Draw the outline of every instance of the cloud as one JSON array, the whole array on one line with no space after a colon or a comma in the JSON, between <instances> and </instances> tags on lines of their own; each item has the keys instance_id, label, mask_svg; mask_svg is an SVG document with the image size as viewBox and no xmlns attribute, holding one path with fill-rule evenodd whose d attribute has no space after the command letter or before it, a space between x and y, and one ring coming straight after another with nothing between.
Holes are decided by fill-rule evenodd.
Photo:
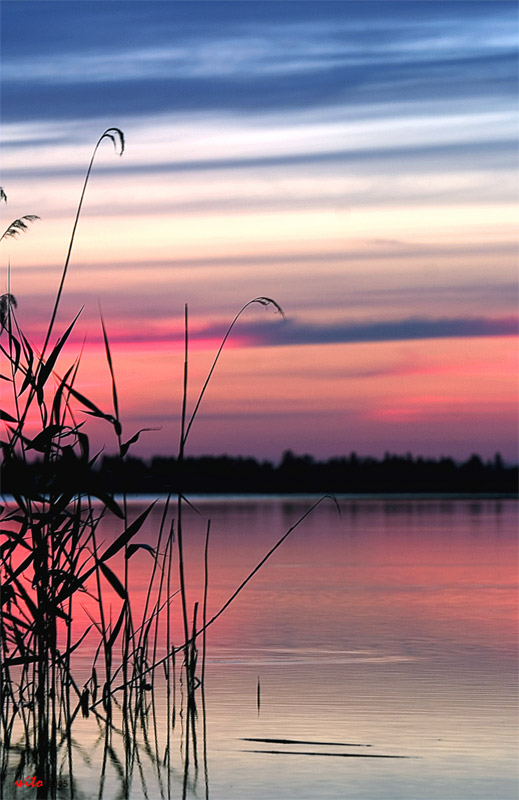
<instances>
[{"instance_id":1,"label":"cloud","mask_svg":"<svg viewBox=\"0 0 519 800\"><path fill-rule=\"evenodd\" d=\"M429 339L505 336L517 335L518 331L518 318L513 316L505 317L473 317L439 318L412 317L388 321L357 323L313 324L288 319L275 325L271 322L241 322L237 335L251 345L270 346L381 342ZM194 333L192 338L213 338L219 334L214 326L207 326Z\"/></svg>"},{"instance_id":2,"label":"cloud","mask_svg":"<svg viewBox=\"0 0 519 800\"><path fill-rule=\"evenodd\" d=\"M511 5L477 3L477 10L467 4L414 4L410 15L407 3L267 4L266 18L258 19L258 3L242 3L238 13L235 3L216 2L203 5L207 20L200 20L199 4L136 2L130 4L81 2L76 4L27 2L4 4L3 119L61 118L137 112L152 113L170 105L178 109L237 108L244 112L262 108L295 109L340 101L352 106L387 100L389 92L393 101L478 96L511 96L516 88L515 12Z\"/></svg>"},{"instance_id":3,"label":"cloud","mask_svg":"<svg viewBox=\"0 0 519 800\"><path fill-rule=\"evenodd\" d=\"M269 26L230 35L227 30L209 36L185 38L183 44L168 44L107 51L66 52L14 59L6 64L3 79L9 82L59 85L158 80L214 78L231 77L240 82L247 76L301 76L348 67L369 67L375 63L379 65L406 65L416 68L428 62L439 63L445 60L474 58L485 59L506 54L515 48L515 37L505 28L486 33L485 39L475 38L481 31L480 25L468 25L467 31L446 35L442 29L416 26L411 30L391 28L392 36L388 37L389 28L382 29L370 28L370 38L363 37L350 26L331 21L322 25Z\"/></svg>"},{"instance_id":4,"label":"cloud","mask_svg":"<svg viewBox=\"0 0 519 800\"><path fill-rule=\"evenodd\" d=\"M122 162L112 158L108 148L100 152L95 167L96 176L130 175L137 180L161 181L165 186L173 177L193 180L214 180L214 172L228 172L225 181L247 180L252 170L262 182L262 193L267 199L279 194L282 200L287 182L308 179L313 198L320 185L343 179L342 194L351 201L382 197L384 202L402 193L415 196L454 193L471 198L485 182L480 192L486 198L502 191L507 176L497 181L495 173L515 169L516 139L516 112L497 100L491 109L478 102L460 104L444 101L438 102L375 104L366 107L362 113L343 104L296 112L262 110L243 116L221 111L210 113L164 113L144 118L132 116L116 120L127 136L127 151ZM2 165L4 180L81 177L95 137L106 127L106 119L83 125L71 121L50 123L43 120L24 125L2 121ZM287 171L286 180L280 185L280 170ZM175 193L179 203L186 200L185 193ZM296 186L292 196L299 200L301 190Z\"/></svg>"},{"instance_id":5,"label":"cloud","mask_svg":"<svg viewBox=\"0 0 519 800\"><path fill-rule=\"evenodd\" d=\"M256 154L230 156L225 152L216 157L201 159L172 157L161 161L124 162L124 175L159 176L164 179L182 173L257 170L268 172L276 168L291 168L304 167L306 173L318 174L325 180L323 169L339 169L350 179L360 172L366 182L366 199L373 198L381 188L373 185L373 177L376 172L380 176L391 175L393 181L423 174L426 163L429 175L449 175L453 170L458 174L475 173L474 164L478 162L479 175L509 170L516 161L517 139L507 136L512 122L511 115L503 114L501 118L495 120L495 129L488 128L486 134L479 128L480 141L431 143L397 146L371 146L367 143L352 143L350 149L327 150L324 144L322 150L290 153L261 153L259 148ZM71 152L70 163L57 163L58 149L52 163L39 160L39 164L34 164L34 148L38 144L28 141L24 143L6 144L3 148L5 162L3 170L4 179L12 177L62 178L81 176L85 169L78 163L77 150ZM112 176L122 173L120 165L111 161L96 165L96 174ZM21 148L32 149L32 162L19 164ZM414 194L427 194L427 184L417 186L415 181ZM395 183L385 187L388 196L395 198ZM206 125L217 130L219 122L207 119ZM477 125L484 121L476 117L469 123ZM179 208L185 207L185 202L178 199ZM446 131L450 121L445 117L444 123ZM497 195L500 190L494 185Z\"/></svg>"},{"instance_id":6,"label":"cloud","mask_svg":"<svg viewBox=\"0 0 519 800\"><path fill-rule=\"evenodd\" d=\"M519 332L519 318L512 314L505 316L464 316L435 318L428 316L415 316L383 321L312 323L300 319L287 317L282 320L277 314L267 313L263 319L252 321L243 316L232 333L228 346L243 347L266 347L390 342L435 339L516 336ZM148 307L145 313L132 300L126 309L123 298L105 302L103 308L109 321L109 332L112 343L171 347L183 343L183 329L181 319L172 319L169 307L171 298L166 294L163 299L154 300L152 319ZM222 318L218 321L205 324L195 320L191 322L190 339L193 344L213 348L220 344L230 321ZM97 315L97 305L92 302L90 311L85 311L81 318L87 326L89 344L103 342ZM34 337L38 334L40 323L36 315L28 323L27 328ZM414 295L403 293L403 303L412 303ZM84 292L80 297L85 301Z\"/></svg>"}]
</instances>

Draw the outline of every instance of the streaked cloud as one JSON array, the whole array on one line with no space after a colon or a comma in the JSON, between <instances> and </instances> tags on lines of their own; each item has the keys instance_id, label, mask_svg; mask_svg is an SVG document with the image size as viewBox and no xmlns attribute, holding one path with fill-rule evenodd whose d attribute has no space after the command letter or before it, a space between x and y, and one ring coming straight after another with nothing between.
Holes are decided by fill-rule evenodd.
<instances>
[{"instance_id":1,"label":"streaked cloud","mask_svg":"<svg viewBox=\"0 0 519 800\"><path fill-rule=\"evenodd\" d=\"M121 45L113 52L102 50L84 53L72 50L68 52L15 58L8 64L4 74L5 80L15 83L30 81L35 83L74 84L162 79L233 77L241 82L244 76L277 76L329 72L341 67L406 64L416 65L455 59L486 58L510 54L515 49L516 39L504 20L463 19L463 29L448 30L436 20L423 20L407 26L401 22L397 26L388 18L370 23L368 39L363 25L330 19L319 23L286 22L282 24L262 23L248 26L227 24L225 30L206 31L201 34L178 32L168 21L166 12L163 39L171 32L173 41L184 40L181 45L175 43L123 49ZM480 35L485 25L485 37Z\"/></svg>"},{"instance_id":2,"label":"streaked cloud","mask_svg":"<svg viewBox=\"0 0 519 800\"><path fill-rule=\"evenodd\" d=\"M443 317L439 318L409 317L384 321L315 323L291 318L277 319L270 313L267 320L252 321L243 319L235 330L229 346L250 347L271 347L357 343L407 341L437 339L516 336L519 332L519 318L513 315L497 317ZM111 340L115 343L152 344L172 345L183 342L182 320L172 320L171 316L155 316L145 315L145 309L135 307L126 319L112 315L109 327ZM218 345L228 327L229 322L205 323L195 319L190 332L190 340L211 347ZM88 339L91 343L103 341L98 321L94 316L86 315L90 319Z\"/></svg>"},{"instance_id":3,"label":"streaked cloud","mask_svg":"<svg viewBox=\"0 0 519 800\"><path fill-rule=\"evenodd\" d=\"M257 3L238 4L225 2L192 4L153 2L127 4L123 16L118 3L104 0L102 16L94 1L70 4L48 1L44 4L29 0L23 4L25 18L20 26L15 4L3 4L4 27L16 28L16 36L5 37L3 73L4 120L91 117L96 114L154 114L168 105L179 110L235 109L242 114L272 108L287 110L343 104L349 108L387 101L414 101L485 96L495 102L500 97L511 97L516 90L515 39L516 11L512 3L478 2L469 15L460 3L415 3L410 15L408 3L336 3L270 3L263 12Z\"/></svg>"},{"instance_id":4,"label":"streaked cloud","mask_svg":"<svg viewBox=\"0 0 519 800\"><path fill-rule=\"evenodd\" d=\"M446 318L432 319L412 317L388 321L377 321L362 323L311 324L289 319L275 326L261 322L246 322L241 324L238 335L251 343L279 346L283 345L382 342L447 338L503 336L515 336L518 332L518 317L509 316L498 318ZM212 326L206 326L193 335L209 338L218 335Z\"/></svg>"}]
</instances>

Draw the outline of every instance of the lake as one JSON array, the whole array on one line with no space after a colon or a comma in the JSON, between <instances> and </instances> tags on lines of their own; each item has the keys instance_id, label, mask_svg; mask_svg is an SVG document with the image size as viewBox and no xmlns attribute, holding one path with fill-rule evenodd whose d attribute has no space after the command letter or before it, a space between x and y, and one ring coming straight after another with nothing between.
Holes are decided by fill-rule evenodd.
<instances>
[{"instance_id":1,"label":"lake","mask_svg":"<svg viewBox=\"0 0 519 800\"><path fill-rule=\"evenodd\" d=\"M73 763L75 798L206 798L226 800L517 800L517 501L502 499L344 497L339 498L340 516L333 501L324 501L295 529L208 631L204 698L197 689L196 756L192 745L189 768L184 771L186 717L177 713L166 752L166 733L173 703L161 686L156 691L149 732L139 733L140 748L123 784L124 750L115 730L108 750L95 718L76 718L73 731L74 747L63 762ZM279 538L312 504L314 497L192 497L198 511L185 511L184 540L189 609L198 601L202 609L206 520L210 518L208 620L216 613ZM144 606L144 593L151 557L143 548L131 558L132 601L136 610ZM154 545L162 508L158 503L135 541ZM104 527L106 542L121 532L120 521L113 517ZM179 597L174 598L173 638L180 644ZM148 503L143 498L130 500L130 516L137 516ZM18 797L29 789L12 788L5 783L4 796ZM63 787L56 797L70 797L70 788ZM177 681L177 705L184 687Z\"/></svg>"}]
</instances>

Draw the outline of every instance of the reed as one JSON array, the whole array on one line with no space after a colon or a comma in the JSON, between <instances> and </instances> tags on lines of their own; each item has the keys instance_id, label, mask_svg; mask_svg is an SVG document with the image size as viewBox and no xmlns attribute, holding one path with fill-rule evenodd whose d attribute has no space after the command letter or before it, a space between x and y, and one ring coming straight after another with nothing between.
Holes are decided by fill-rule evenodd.
<instances>
[{"instance_id":1,"label":"reed","mask_svg":"<svg viewBox=\"0 0 519 800\"><path fill-rule=\"evenodd\" d=\"M6 756L15 728L22 731L23 746L46 787L59 785L58 756L64 741L72 780L71 728L78 714L92 715L106 728L102 775L112 752L110 741L114 728L114 703L120 711L125 751L124 775L131 774L135 764L139 725L146 734L150 711L154 720L153 689L162 671L167 685L168 717L174 729L176 716L175 674L177 653L183 655L183 683L186 693L184 789L187 785L190 754L197 767L196 726L196 690L205 683L206 632L289 535L322 500L318 502L284 534L231 595L222 608L208 619L209 555L209 521L205 541L203 598L190 604L183 543L184 507L191 504L183 493L182 468L187 441L227 341L243 312L252 305L271 307L283 316L283 311L273 299L261 296L248 301L238 312L227 329L190 413L189 406L189 326L187 305L184 312L184 367L178 459L180 478L175 504L169 495L165 501L154 547L135 539L152 514L156 500L131 520L125 491L118 499L101 486L96 469L99 453L93 453L84 421L78 422L78 412L105 421L115 438L120 473L123 477L128 454L146 428L124 438L115 367L105 320L100 316L112 397L112 410L103 410L76 387L80 355L63 368L65 347L75 329L81 310L51 344L87 188L98 151L104 139L111 141L120 156L125 149L122 130L109 127L96 142L84 181L61 275L41 350L29 341L18 324L16 299L10 290L0 297L1 349L9 374L0 376L11 386L11 408L0 410L6 433L1 442L3 477L14 487L12 501L1 508L2 540L0 547L0 721L3 743L1 767L5 775ZM130 564L137 554L152 560L145 602L140 618L131 607ZM97 636L89 678L81 686L74 677L74 656ZM9 224L1 238L11 239L26 231L37 215L27 215ZM117 518L122 530L112 543L103 543L102 524L108 516ZM173 642L172 632L176 627L171 602L180 594L180 641ZM84 609L90 623L78 627L75 621L86 597L95 605ZM40 477L35 482L32 462L37 455L41 462ZM120 602L114 619L107 596ZM28 425L38 419L39 432L30 434ZM122 556L122 575L112 564ZM202 640L201 672L198 655L198 639ZM165 641L165 657L160 654L160 641ZM167 754L171 756L168 725ZM175 559L179 585L174 580Z\"/></svg>"}]
</instances>

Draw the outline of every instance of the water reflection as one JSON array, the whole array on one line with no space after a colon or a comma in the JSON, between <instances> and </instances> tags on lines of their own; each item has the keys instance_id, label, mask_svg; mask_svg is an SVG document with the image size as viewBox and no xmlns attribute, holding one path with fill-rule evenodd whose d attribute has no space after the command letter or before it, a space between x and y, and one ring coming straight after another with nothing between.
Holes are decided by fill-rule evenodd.
<instances>
[{"instance_id":1,"label":"water reflection","mask_svg":"<svg viewBox=\"0 0 519 800\"><path fill-rule=\"evenodd\" d=\"M177 709L173 703L170 684L165 684L161 691L148 693L147 701L134 713L136 709L124 708L116 700L112 703L109 716L91 707L81 719L74 713L68 726L52 729L49 720L36 720L30 711L17 720L14 714L2 745L1 778L2 798L20 798L22 790L35 789L35 796L44 800L108 798L108 797L183 798L200 797L200 792L209 799L209 777L207 753L207 728L204 690L200 691L196 705L188 701L180 686L181 706ZM52 747L42 741L41 731L44 724L48 725Z\"/></svg>"}]
</instances>

